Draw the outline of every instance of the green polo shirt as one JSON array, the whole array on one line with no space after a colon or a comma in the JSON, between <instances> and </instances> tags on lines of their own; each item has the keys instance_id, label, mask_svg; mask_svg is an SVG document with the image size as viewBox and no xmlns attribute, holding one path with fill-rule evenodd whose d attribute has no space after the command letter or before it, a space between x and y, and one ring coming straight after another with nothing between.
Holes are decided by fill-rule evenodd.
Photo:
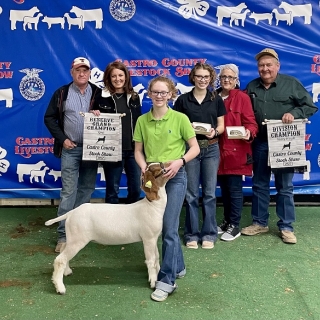
<instances>
[{"instance_id":1,"label":"green polo shirt","mask_svg":"<svg viewBox=\"0 0 320 320\"><path fill-rule=\"evenodd\" d=\"M268 89L265 88L259 78L252 80L247 86L247 91L253 102L253 107L256 119L259 126L259 130L258 137L266 141L267 137L267 131L266 126L261 124L265 119L272 120L281 120L283 115L286 113L291 113L295 119L301 119L308 118L314 114L318 109L314 104L310 95L300 82L295 78L291 76L280 74L278 74L276 80L272 83Z\"/></svg>"},{"instance_id":2,"label":"green polo shirt","mask_svg":"<svg viewBox=\"0 0 320 320\"><path fill-rule=\"evenodd\" d=\"M190 138L195 137L195 133L187 116L168 107L168 110L161 120L156 120L152 114L152 110L138 118L135 128L133 140L137 142L143 143L145 156L147 162L166 162L172 160L180 159L185 153L186 148L185 144Z\"/></svg>"}]
</instances>

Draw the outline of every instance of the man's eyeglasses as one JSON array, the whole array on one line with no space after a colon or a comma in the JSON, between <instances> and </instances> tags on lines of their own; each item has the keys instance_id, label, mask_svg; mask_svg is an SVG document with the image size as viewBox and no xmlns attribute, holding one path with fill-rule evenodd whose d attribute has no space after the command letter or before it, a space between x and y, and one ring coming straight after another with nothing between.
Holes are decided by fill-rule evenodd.
<instances>
[{"instance_id":1,"label":"man's eyeglasses","mask_svg":"<svg viewBox=\"0 0 320 320\"><path fill-rule=\"evenodd\" d=\"M210 76L208 75L204 76L198 75L194 75L194 76L196 79L202 81L200 80L204 80L208 81L210 78Z\"/></svg>"},{"instance_id":2,"label":"man's eyeglasses","mask_svg":"<svg viewBox=\"0 0 320 320\"><path fill-rule=\"evenodd\" d=\"M150 94L153 96L157 97L159 95L162 97L166 97L169 92L161 91L163 92L154 91L150 91Z\"/></svg>"},{"instance_id":3,"label":"man's eyeglasses","mask_svg":"<svg viewBox=\"0 0 320 320\"><path fill-rule=\"evenodd\" d=\"M229 81L237 79L237 77L228 76L224 75L220 76L219 78L223 80L228 80Z\"/></svg>"}]
</instances>

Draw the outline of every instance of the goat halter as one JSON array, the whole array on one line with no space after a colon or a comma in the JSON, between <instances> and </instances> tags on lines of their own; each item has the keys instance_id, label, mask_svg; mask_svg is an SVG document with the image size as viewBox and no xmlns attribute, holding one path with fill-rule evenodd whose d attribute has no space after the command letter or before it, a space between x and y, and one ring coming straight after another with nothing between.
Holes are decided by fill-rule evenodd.
<instances>
[{"instance_id":1,"label":"goat halter","mask_svg":"<svg viewBox=\"0 0 320 320\"><path fill-rule=\"evenodd\" d=\"M157 162L155 163L151 163L147 166L146 171L148 171L151 166L155 165L159 165L161 169L161 171L158 175L154 176L155 179L168 172L166 170L163 163L161 162Z\"/></svg>"}]
</instances>

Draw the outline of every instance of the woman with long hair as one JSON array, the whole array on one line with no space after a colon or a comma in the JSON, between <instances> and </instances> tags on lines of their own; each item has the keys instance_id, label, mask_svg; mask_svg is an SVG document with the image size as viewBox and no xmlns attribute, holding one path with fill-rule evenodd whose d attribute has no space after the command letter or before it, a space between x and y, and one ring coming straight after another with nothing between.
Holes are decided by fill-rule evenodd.
<instances>
[{"instance_id":1,"label":"woman with long hair","mask_svg":"<svg viewBox=\"0 0 320 320\"><path fill-rule=\"evenodd\" d=\"M97 103L94 107L95 111L92 112L96 115L100 115L100 113L117 113L126 114L121 118L122 126L122 161L114 162L102 162L106 181L106 186L105 203L119 203L118 197L121 178L123 170L125 171L127 180L127 193L126 203L132 203L139 200L141 191L140 186L140 170L134 158L134 150L133 133L137 119L141 114L141 108L139 96L133 89L130 74L127 68L122 62L115 61L108 64L104 72L103 82L106 87L102 90L101 97L97 97Z\"/></svg>"},{"instance_id":2,"label":"woman with long hair","mask_svg":"<svg viewBox=\"0 0 320 320\"><path fill-rule=\"evenodd\" d=\"M218 234L216 218L216 194L217 174L219 163L219 136L224 132L224 117L226 111L221 97L214 92L213 85L216 78L216 74L212 66L206 63L197 63L191 71L189 75L189 81L194 87L190 92L180 95L174 105L174 109L187 115L191 123L197 122L204 123L212 128L205 134L197 134L196 138L200 147L200 152L198 156L186 164L187 179L186 206L186 213L184 239L187 248L197 249L199 241L204 249L212 249L217 239ZM202 212L203 220L201 229L199 226L199 186L200 182L202 189Z\"/></svg>"}]
</instances>

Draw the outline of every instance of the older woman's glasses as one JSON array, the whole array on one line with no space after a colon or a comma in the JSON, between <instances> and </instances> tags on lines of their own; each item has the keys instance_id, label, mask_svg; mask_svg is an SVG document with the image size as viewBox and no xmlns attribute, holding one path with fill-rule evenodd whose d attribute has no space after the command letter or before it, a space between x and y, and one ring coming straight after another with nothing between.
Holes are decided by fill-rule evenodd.
<instances>
[{"instance_id":1,"label":"older woman's glasses","mask_svg":"<svg viewBox=\"0 0 320 320\"><path fill-rule=\"evenodd\" d=\"M223 75L219 77L220 79L225 80L231 81L237 79L237 77Z\"/></svg>"},{"instance_id":2,"label":"older woman's glasses","mask_svg":"<svg viewBox=\"0 0 320 320\"><path fill-rule=\"evenodd\" d=\"M199 75L194 75L195 78L200 81L203 80L204 80L208 81L210 78L210 76L208 75L203 76Z\"/></svg>"},{"instance_id":3,"label":"older woman's glasses","mask_svg":"<svg viewBox=\"0 0 320 320\"><path fill-rule=\"evenodd\" d=\"M162 92L154 91L150 91L150 94L153 96L157 97L159 95L162 97L166 97L169 92L161 91Z\"/></svg>"}]
</instances>

